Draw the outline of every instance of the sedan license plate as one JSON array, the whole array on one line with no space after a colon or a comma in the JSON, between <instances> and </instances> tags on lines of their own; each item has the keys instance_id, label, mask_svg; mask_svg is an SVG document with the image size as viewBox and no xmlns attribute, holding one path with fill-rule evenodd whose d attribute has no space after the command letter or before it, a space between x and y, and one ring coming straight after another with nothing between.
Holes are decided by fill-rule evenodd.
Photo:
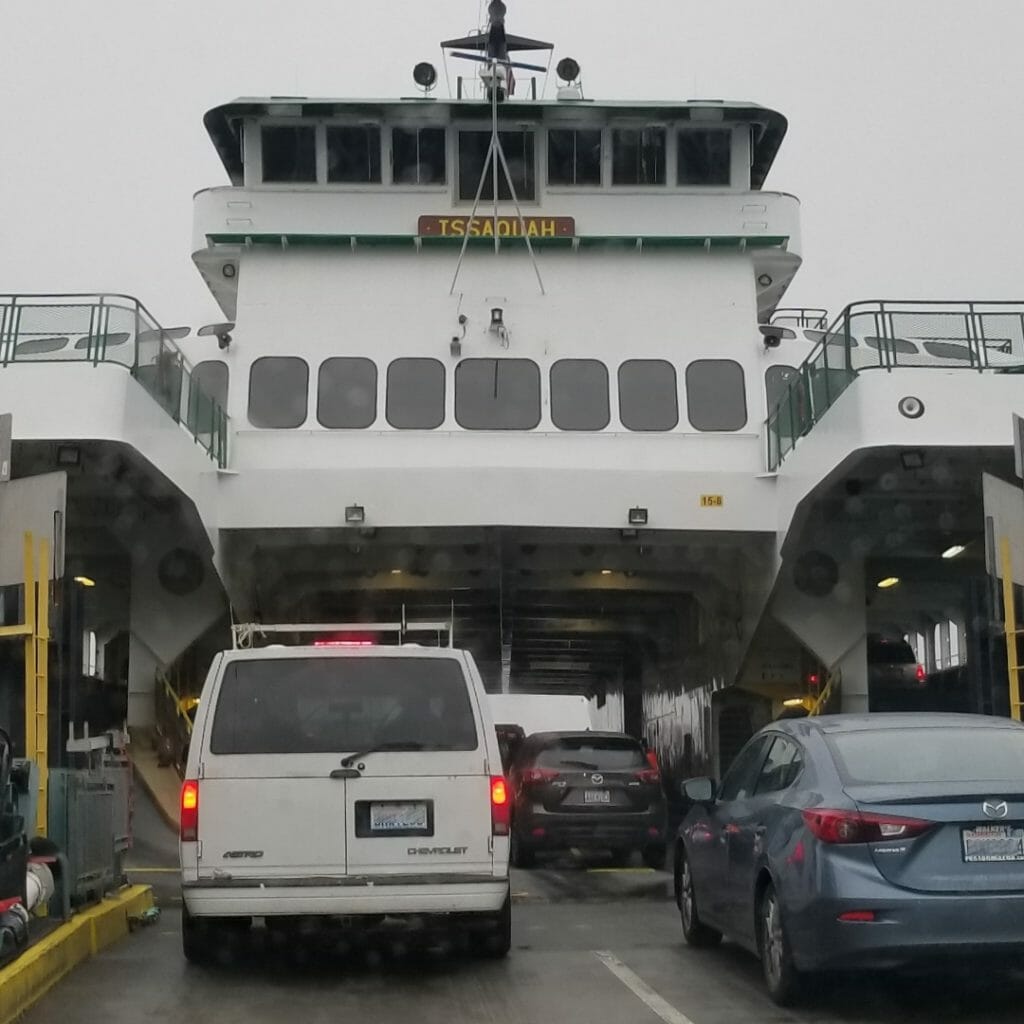
<instances>
[{"instance_id":1,"label":"sedan license plate","mask_svg":"<svg viewBox=\"0 0 1024 1024\"><path fill-rule=\"evenodd\" d=\"M427 805L423 802L408 802L404 803L391 802L387 803L370 803L370 827L373 832L388 832L426 829L428 825Z\"/></svg>"},{"instance_id":2,"label":"sedan license plate","mask_svg":"<svg viewBox=\"0 0 1024 1024\"><path fill-rule=\"evenodd\" d=\"M963 829L962 836L964 861L968 863L1009 862L1024 861L1024 828L1011 826L993 825Z\"/></svg>"},{"instance_id":3,"label":"sedan license plate","mask_svg":"<svg viewBox=\"0 0 1024 1024\"><path fill-rule=\"evenodd\" d=\"M585 804L610 804L610 791L601 789L585 790L584 797Z\"/></svg>"}]
</instances>

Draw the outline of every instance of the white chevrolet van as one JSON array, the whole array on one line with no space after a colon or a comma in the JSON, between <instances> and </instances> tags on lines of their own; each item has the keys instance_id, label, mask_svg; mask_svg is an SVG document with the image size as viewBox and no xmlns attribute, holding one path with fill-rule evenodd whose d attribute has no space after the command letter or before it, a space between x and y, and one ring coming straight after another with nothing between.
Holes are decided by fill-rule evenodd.
<instances>
[{"instance_id":1,"label":"white chevrolet van","mask_svg":"<svg viewBox=\"0 0 1024 1024\"><path fill-rule=\"evenodd\" d=\"M362 648L301 647L229 651L214 658L198 707L182 793L180 849L183 896L183 950L187 959L198 964L214 958L221 938L262 918L270 928L363 927L408 923L420 931L441 927L475 932L472 948L502 957L510 948L509 803L496 735L479 672L469 652L404 646Z\"/></svg>"}]
</instances>

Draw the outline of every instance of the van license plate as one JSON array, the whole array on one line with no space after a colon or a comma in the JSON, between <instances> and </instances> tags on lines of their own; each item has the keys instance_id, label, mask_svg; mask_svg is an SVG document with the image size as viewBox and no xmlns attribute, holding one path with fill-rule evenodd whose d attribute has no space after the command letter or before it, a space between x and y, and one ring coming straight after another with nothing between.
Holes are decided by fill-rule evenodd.
<instances>
[{"instance_id":1,"label":"van license plate","mask_svg":"<svg viewBox=\"0 0 1024 1024\"><path fill-rule=\"evenodd\" d=\"M584 794L584 802L587 804L610 804L610 791L606 790L586 790Z\"/></svg>"},{"instance_id":2,"label":"van license plate","mask_svg":"<svg viewBox=\"0 0 1024 1024\"><path fill-rule=\"evenodd\" d=\"M1003 862L1015 862L1024 861L1024 828L993 825L964 829L962 833L964 861L968 863Z\"/></svg>"},{"instance_id":3,"label":"van license plate","mask_svg":"<svg viewBox=\"0 0 1024 1024\"><path fill-rule=\"evenodd\" d=\"M372 832L384 832L426 829L428 825L427 804L422 802L390 803L370 803L370 826Z\"/></svg>"}]
</instances>

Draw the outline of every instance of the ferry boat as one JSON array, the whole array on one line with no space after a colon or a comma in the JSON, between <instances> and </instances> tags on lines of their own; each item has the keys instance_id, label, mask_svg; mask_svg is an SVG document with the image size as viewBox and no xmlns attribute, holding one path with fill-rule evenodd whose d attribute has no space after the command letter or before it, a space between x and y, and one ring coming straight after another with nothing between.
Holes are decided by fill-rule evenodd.
<instances>
[{"instance_id":1,"label":"ferry boat","mask_svg":"<svg viewBox=\"0 0 1024 1024\"><path fill-rule=\"evenodd\" d=\"M162 703L184 718L213 651L236 642L450 642L472 650L492 692L587 694L597 724L646 737L670 779L723 767L754 729L782 713L864 708L885 697L1010 714L1006 655L986 538L985 479L1014 480L1012 424L1024 361L1024 302L857 302L838 314L782 306L802 260L799 199L767 183L787 131L785 116L754 103L718 99L610 102L586 95L579 64L544 41L512 34L504 4L495 0L481 32L442 43L454 95L442 99L435 65L417 64L404 98L385 100L275 96L242 98L211 108L203 122L228 179L195 195L192 258L224 316L196 331L158 323L139 299L111 294L0 297L0 411L12 413L14 478L59 473L54 526L60 727L123 704L132 728L152 727ZM8 577L6 619L16 618L16 589Z\"/></svg>"}]
</instances>

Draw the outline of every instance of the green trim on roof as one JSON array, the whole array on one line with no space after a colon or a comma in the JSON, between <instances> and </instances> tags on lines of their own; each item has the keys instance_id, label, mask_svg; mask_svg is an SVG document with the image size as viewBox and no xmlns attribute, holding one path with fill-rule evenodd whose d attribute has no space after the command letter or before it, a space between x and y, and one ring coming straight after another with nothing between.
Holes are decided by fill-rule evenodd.
<instances>
[{"instance_id":1,"label":"green trim on roof","mask_svg":"<svg viewBox=\"0 0 1024 1024\"><path fill-rule=\"evenodd\" d=\"M690 249L785 248L790 240L787 236L709 236L594 235L588 236L546 238L536 237L529 239L535 249L567 249L578 243L578 248L635 249L639 241L644 249ZM396 247L413 245L418 241L423 248L461 248L465 239L459 236L446 237L405 235L259 234L217 234L206 236L209 245L296 247L350 247L354 244L358 247ZM493 249L493 237L470 237L468 247L475 249ZM501 238L502 247L509 247L514 243L523 242L521 238Z\"/></svg>"}]
</instances>

